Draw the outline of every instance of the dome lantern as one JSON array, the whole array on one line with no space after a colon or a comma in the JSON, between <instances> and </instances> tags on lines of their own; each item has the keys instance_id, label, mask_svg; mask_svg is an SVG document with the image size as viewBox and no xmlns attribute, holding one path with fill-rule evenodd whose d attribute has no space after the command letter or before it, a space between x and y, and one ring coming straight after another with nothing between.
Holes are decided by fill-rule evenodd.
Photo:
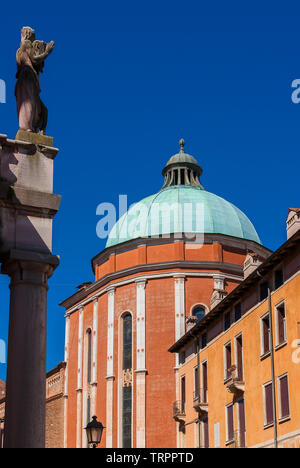
<instances>
[{"instance_id":1,"label":"dome lantern","mask_svg":"<svg viewBox=\"0 0 300 468\"><path fill-rule=\"evenodd\" d=\"M162 172L165 179L162 189L173 186L194 186L202 188L199 178L202 174L202 169L199 165L196 159L192 156L186 153L184 148L185 144L184 138L179 141L180 149L179 153L175 154L170 158Z\"/></svg>"}]
</instances>

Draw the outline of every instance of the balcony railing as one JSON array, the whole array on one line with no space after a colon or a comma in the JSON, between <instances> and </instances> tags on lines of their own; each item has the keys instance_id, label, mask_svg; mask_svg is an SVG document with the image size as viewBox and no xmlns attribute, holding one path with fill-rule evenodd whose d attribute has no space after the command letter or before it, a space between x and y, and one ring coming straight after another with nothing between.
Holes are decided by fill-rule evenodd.
<instances>
[{"instance_id":1,"label":"balcony railing","mask_svg":"<svg viewBox=\"0 0 300 468\"><path fill-rule=\"evenodd\" d=\"M243 378L243 374L236 366L232 366L231 368L227 370L228 377L227 382L227 389L228 391L236 396L241 396L244 392L245 384Z\"/></svg>"},{"instance_id":2,"label":"balcony railing","mask_svg":"<svg viewBox=\"0 0 300 468\"><path fill-rule=\"evenodd\" d=\"M208 414L208 392L206 388L201 388L194 391L193 400L193 406L195 410L199 413L199 416Z\"/></svg>"}]
</instances>

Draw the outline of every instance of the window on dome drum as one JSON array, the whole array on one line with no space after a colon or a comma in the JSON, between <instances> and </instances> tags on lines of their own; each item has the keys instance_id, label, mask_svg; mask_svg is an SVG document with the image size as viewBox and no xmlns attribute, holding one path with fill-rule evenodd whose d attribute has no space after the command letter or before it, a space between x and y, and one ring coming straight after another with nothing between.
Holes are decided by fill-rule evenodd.
<instances>
[{"instance_id":1,"label":"window on dome drum","mask_svg":"<svg viewBox=\"0 0 300 468\"><path fill-rule=\"evenodd\" d=\"M203 319L206 314L205 308L202 306L196 306L193 310L192 315L197 318L197 323L198 323Z\"/></svg>"},{"instance_id":2,"label":"window on dome drum","mask_svg":"<svg viewBox=\"0 0 300 468\"><path fill-rule=\"evenodd\" d=\"M261 318L261 352L262 356L263 356L270 352L270 328L269 313L268 313Z\"/></svg>"},{"instance_id":3,"label":"window on dome drum","mask_svg":"<svg viewBox=\"0 0 300 468\"><path fill-rule=\"evenodd\" d=\"M242 316L241 303L239 303L235 305L234 310L234 315L235 321L236 321L240 320Z\"/></svg>"},{"instance_id":4,"label":"window on dome drum","mask_svg":"<svg viewBox=\"0 0 300 468\"><path fill-rule=\"evenodd\" d=\"M266 281L260 284L260 301L261 301L265 300L268 296L268 291L269 285L268 281Z\"/></svg>"},{"instance_id":5,"label":"window on dome drum","mask_svg":"<svg viewBox=\"0 0 300 468\"><path fill-rule=\"evenodd\" d=\"M224 329L225 331L229 329L231 325L231 313L229 312L225 314L224 319Z\"/></svg>"},{"instance_id":6,"label":"window on dome drum","mask_svg":"<svg viewBox=\"0 0 300 468\"><path fill-rule=\"evenodd\" d=\"M283 301L283 303L277 306L276 307L275 311L276 329L276 345L278 346L286 342L286 317L285 308L285 304Z\"/></svg>"},{"instance_id":7,"label":"window on dome drum","mask_svg":"<svg viewBox=\"0 0 300 468\"><path fill-rule=\"evenodd\" d=\"M90 384L91 382L92 363L92 333L90 329L87 332L87 383Z\"/></svg>"},{"instance_id":8,"label":"window on dome drum","mask_svg":"<svg viewBox=\"0 0 300 468\"><path fill-rule=\"evenodd\" d=\"M232 374L231 372L232 364L232 350L231 341L224 346L224 379L225 381L231 378Z\"/></svg>"},{"instance_id":9,"label":"window on dome drum","mask_svg":"<svg viewBox=\"0 0 300 468\"><path fill-rule=\"evenodd\" d=\"M276 270L274 276L274 283L275 289L277 289L281 286L282 286L284 281L283 276L283 271L280 267L280 269Z\"/></svg>"},{"instance_id":10,"label":"window on dome drum","mask_svg":"<svg viewBox=\"0 0 300 468\"><path fill-rule=\"evenodd\" d=\"M272 383L268 383L263 386L264 395L264 425L267 426L273 424L274 420L273 407L273 388Z\"/></svg>"},{"instance_id":11,"label":"window on dome drum","mask_svg":"<svg viewBox=\"0 0 300 468\"><path fill-rule=\"evenodd\" d=\"M284 419L289 418L290 414L289 394L288 381L288 375L286 374L282 376L281 375L278 379L279 395L279 416L281 420Z\"/></svg>"},{"instance_id":12,"label":"window on dome drum","mask_svg":"<svg viewBox=\"0 0 300 468\"><path fill-rule=\"evenodd\" d=\"M132 444L132 439L131 435L132 431L132 318L130 314L126 314L123 318L123 342L122 383L122 436L123 448L131 448Z\"/></svg>"}]
</instances>

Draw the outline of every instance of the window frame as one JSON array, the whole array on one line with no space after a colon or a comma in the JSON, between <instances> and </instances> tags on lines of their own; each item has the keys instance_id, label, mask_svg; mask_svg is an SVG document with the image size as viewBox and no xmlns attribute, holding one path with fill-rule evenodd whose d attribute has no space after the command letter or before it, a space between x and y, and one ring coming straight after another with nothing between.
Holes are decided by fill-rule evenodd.
<instances>
[{"instance_id":1,"label":"window frame","mask_svg":"<svg viewBox=\"0 0 300 468\"><path fill-rule=\"evenodd\" d=\"M200 370L198 365L197 365L193 367L193 379L194 385L193 385L195 400L199 396L200 396L200 383L199 374ZM196 369L198 373L198 382L196 382ZM198 390L198 396L196 394Z\"/></svg>"},{"instance_id":2,"label":"window frame","mask_svg":"<svg viewBox=\"0 0 300 468\"><path fill-rule=\"evenodd\" d=\"M229 345L230 345L231 361L231 367L232 365L232 350L233 352L232 346L232 342L231 340L229 341L223 345L223 349L224 365L224 383L226 383L231 379L231 375L228 375L227 360L227 356L226 351Z\"/></svg>"},{"instance_id":3,"label":"window frame","mask_svg":"<svg viewBox=\"0 0 300 468\"><path fill-rule=\"evenodd\" d=\"M273 398L273 393L274 389L273 388L273 384L272 380L263 384L262 388L263 390L263 398L264 418L264 429L274 426L274 419ZM271 386L271 390L272 406L273 420L272 422L268 422L267 419L267 407L266 392L266 388L267 386Z\"/></svg>"},{"instance_id":4,"label":"window frame","mask_svg":"<svg viewBox=\"0 0 300 468\"><path fill-rule=\"evenodd\" d=\"M131 350L132 366L133 366L134 356L134 350L133 327L134 323L133 318L133 313L127 309L120 314L119 319L119 337L120 341L119 344L120 348L119 359L119 371L121 376L124 369L124 321L127 316L131 316ZM123 422L124 412L124 396L123 392L122 377L121 380L119 390L120 404L118 408L120 420L118 434L118 443L120 448L124 448L124 426ZM131 446L133 445L134 431L134 393L135 389L134 372L132 373L131 396Z\"/></svg>"},{"instance_id":5,"label":"window frame","mask_svg":"<svg viewBox=\"0 0 300 468\"><path fill-rule=\"evenodd\" d=\"M240 337L242 340L242 374L243 378L242 380L243 382L245 378L244 369L244 346L243 333L241 332L235 336L234 339L234 354L236 370L236 375L238 378L238 360L237 345L237 341Z\"/></svg>"},{"instance_id":6,"label":"window frame","mask_svg":"<svg viewBox=\"0 0 300 468\"><path fill-rule=\"evenodd\" d=\"M225 406L225 414L226 432L226 438L225 445L229 445L233 443L235 440L235 430L234 405L233 401ZM233 428L233 437L231 438L229 438L229 427L228 410L231 406L232 410Z\"/></svg>"},{"instance_id":7,"label":"window frame","mask_svg":"<svg viewBox=\"0 0 300 468\"><path fill-rule=\"evenodd\" d=\"M269 356L271 352L271 342L270 329L271 331L270 324L270 315L269 311L268 311L260 317L260 348L261 346L260 355L261 359L265 359L264 358ZM265 351L264 344L264 333L263 322L267 317L269 321L269 347L268 351Z\"/></svg>"},{"instance_id":8,"label":"window frame","mask_svg":"<svg viewBox=\"0 0 300 468\"><path fill-rule=\"evenodd\" d=\"M93 333L91 327L89 327L86 331L86 382L88 386L92 384L92 376L93 370L92 372L93 364Z\"/></svg>"},{"instance_id":9,"label":"window frame","mask_svg":"<svg viewBox=\"0 0 300 468\"><path fill-rule=\"evenodd\" d=\"M200 307L204 309L205 313L204 317L208 314L209 310L208 306L206 304L199 302L198 302L193 305L192 306L190 309L190 316L194 316L193 311L198 307Z\"/></svg>"},{"instance_id":10,"label":"window frame","mask_svg":"<svg viewBox=\"0 0 300 468\"><path fill-rule=\"evenodd\" d=\"M285 373L277 377L278 394L278 398L279 418L279 423L285 422L291 418L290 396L289 378L288 373L288 372ZM281 387L280 380L286 377L287 379L287 384L288 400L289 414L287 415L282 416L282 406Z\"/></svg>"},{"instance_id":11,"label":"window frame","mask_svg":"<svg viewBox=\"0 0 300 468\"><path fill-rule=\"evenodd\" d=\"M285 345L287 344L287 323L286 304L285 299L284 299L274 306L275 326L275 350L279 349ZM279 308L284 305L284 314L285 312L284 319L284 340L281 342L279 342L279 319L278 321Z\"/></svg>"},{"instance_id":12,"label":"window frame","mask_svg":"<svg viewBox=\"0 0 300 468\"><path fill-rule=\"evenodd\" d=\"M186 409L186 396L187 398L186 389L186 374L184 374L180 376L180 409L185 415ZM183 403L183 398L182 391L183 387L182 382L184 380L185 397L184 402L184 406Z\"/></svg>"},{"instance_id":13,"label":"window frame","mask_svg":"<svg viewBox=\"0 0 300 468\"><path fill-rule=\"evenodd\" d=\"M205 359L201 362L200 367L200 376L202 387L203 392L204 390L204 368L206 365L206 376L207 390L206 403L208 403L208 359ZM201 393L201 389L200 387L200 391ZM201 385L200 386L201 388Z\"/></svg>"}]
</instances>

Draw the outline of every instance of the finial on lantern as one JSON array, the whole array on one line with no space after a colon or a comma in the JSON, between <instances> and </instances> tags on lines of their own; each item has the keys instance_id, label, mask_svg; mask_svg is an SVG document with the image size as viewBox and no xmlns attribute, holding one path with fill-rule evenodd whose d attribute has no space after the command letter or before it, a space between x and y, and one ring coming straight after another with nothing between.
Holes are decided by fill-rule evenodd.
<instances>
[{"instance_id":1,"label":"finial on lantern","mask_svg":"<svg viewBox=\"0 0 300 468\"><path fill-rule=\"evenodd\" d=\"M180 152L185 152L184 150L185 142L185 141L182 137L179 142L180 146Z\"/></svg>"}]
</instances>

